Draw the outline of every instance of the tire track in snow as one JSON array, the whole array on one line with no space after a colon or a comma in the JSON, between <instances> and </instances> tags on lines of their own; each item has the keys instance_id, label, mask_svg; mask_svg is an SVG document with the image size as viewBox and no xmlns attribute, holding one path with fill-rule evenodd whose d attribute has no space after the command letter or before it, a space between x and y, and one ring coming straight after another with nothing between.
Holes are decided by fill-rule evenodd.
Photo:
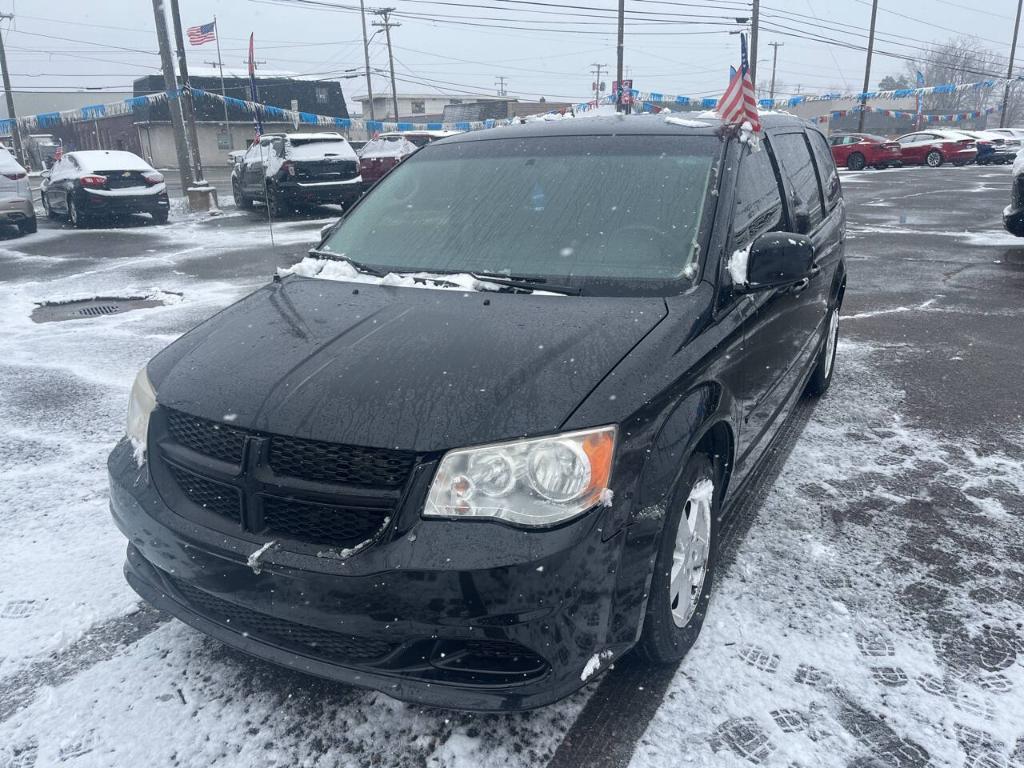
<instances>
[{"instance_id":1,"label":"tire track in snow","mask_svg":"<svg viewBox=\"0 0 1024 768\"><path fill-rule=\"evenodd\" d=\"M78 640L63 651L51 654L48 658L34 662L13 675L0 679L0 723L5 721L21 708L31 703L39 690L46 686L56 686L98 663L109 660L172 618L142 604L137 612L93 626Z\"/></svg>"}]
</instances>

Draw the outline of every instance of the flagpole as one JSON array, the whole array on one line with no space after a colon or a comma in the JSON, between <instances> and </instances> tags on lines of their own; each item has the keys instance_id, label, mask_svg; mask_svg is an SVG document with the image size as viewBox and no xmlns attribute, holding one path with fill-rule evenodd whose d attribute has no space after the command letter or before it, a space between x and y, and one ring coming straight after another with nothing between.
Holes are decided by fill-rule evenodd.
<instances>
[{"instance_id":1,"label":"flagpole","mask_svg":"<svg viewBox=\"0 0 1024 768\"><path fill-rule=\"evenodd\" d=\"M228 105L226 99L226 92L221 53L220 44L219 27L216 16L214 14L214 27L218 58L218 64L220 76L222 97L223 97L224 115L228 138L229 150L233 150L233 139L229 115Z\"/></svg>"}]
</instances>

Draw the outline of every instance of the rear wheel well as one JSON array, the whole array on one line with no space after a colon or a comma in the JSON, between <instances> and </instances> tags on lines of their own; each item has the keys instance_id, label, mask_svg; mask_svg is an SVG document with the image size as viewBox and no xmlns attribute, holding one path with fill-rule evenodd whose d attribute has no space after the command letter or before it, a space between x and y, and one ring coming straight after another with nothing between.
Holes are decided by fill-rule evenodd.
<instances>
[{"instance_id":1,"label":"rear wheel well","mask_svg":"<svg viewBox=\"0 0 1024 768\"><path fill-rule=\"evenodd\" d=\"M725 421L719 421L712 426L701 438L694 448L694 453L702 453L707 455L712 461L721 490L720 499L724 498L733 467L734 449L735 444L731 429Z\"/></svg>"}]
</instances>

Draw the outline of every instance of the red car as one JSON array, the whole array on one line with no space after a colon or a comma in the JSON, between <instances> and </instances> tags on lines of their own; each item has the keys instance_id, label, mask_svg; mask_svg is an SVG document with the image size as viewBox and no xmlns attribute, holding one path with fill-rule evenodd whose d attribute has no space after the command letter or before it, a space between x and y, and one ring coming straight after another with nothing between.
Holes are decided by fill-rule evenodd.
<instances>
[{"instance_id":1,"label":"red car","mask_svg":"<svg viewBox=\"0 0 1024 768\"><path fill-rule=\"evenodd\" d=\"M930 167L938 167L945 162L961 165L974 161L978 154L978 146L976 140L960 132L948 130L932 130L908 134L897 139L902 149L904 164L928 165Z\"/></svg>"},{"instance_id":2,"label":"red car","mask_svg":"<svg viewBox=\"0 0 1024 768\"><path fill-rule=\"evenodd\" d=\"M856 171L871 166L879 169L903 164L903 155L900 143L876 135L857 133L859 134L833 134L830 138L831 149L836 165Z\"/></svg>"}]
</instances>

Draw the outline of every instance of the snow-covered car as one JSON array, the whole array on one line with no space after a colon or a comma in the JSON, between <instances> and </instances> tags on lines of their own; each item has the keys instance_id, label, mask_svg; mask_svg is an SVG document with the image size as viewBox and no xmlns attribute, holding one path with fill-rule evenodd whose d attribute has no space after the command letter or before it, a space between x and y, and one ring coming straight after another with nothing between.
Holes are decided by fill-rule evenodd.
<instances>
[{"instance_id":1,"label":"snow-covered car","mask_svg":"<svg viewBox=\"0 0 1024 768\"><path fill-rule=\"evenodd\" d=\"M271 215L278 216L296 208L330 204L350 205L358 199L363 190L358 157L345 138L337 133L294 133L264 137L247 150L241 162L232 169L232 189L235 202L240 208L252 208L254 201L263 201Z\"/></svg>"},{"instance_id":2,"label":"snow-covered car","mask_svg":"<svg viewBox=\"0 0 1024 768\"><path fill-rule=\"evenodd\" d=\"M979 147L983 142L989 145L991 149L982 155L980 149L976 162L981 165L990 164L1008 164L1013 162L1022 145L1020 138L1006 135L1000 132L984 130L969 130L962 132L978 141Z\"/></svg>"},{"instance_id":3,"label":"snow-covered car","mask_svg":"<svg viewBox=\"0 0 1024 768\"><path fill-rule=\"evenodd\" d=\"M677 663L694 643L707 614L718 553L718 525L747 497L799 397L824 393L832 380L844 286L845 203L826 137L793 115L765 114L762 148L716 119L675 121L652 115L541 122L461 135L420 149L377 183L304 260L165 348L138 373L130 398L127 433L108 457L111 513L128 540L126 578L144 600L250 655L422 704L473 710L519 710L542 706L571 694L634 648L649 662Z\"/></svg>"},{"instance_id":4,"label":"snow-covered car","mask_svg":"<svg viewBox=\"0 0 1024 768\"><path fill-rule=\"evenodd\" d=\"M0 224L15 225L23 235L37 232L37 220L32 197L32 192L26 171L6 149L0 149Z\"/></svg>"},{"instance_id":5,"label":"snow-covered car","mask_svg":"<svg viewBox=\"0 0 1024 768\"><path fill-rule=\"evenodd\" d=\"M40 193L44 209L51 218L64 216L76 227L87 226L100 217L114 217L147 212L158 225L168 222L169 202L164 176L143 159L131 152L112 150L84 150L64 153L48 171L43 172Z\"/></svg>"},{"instance_id":6,"label":"snow-covered car","mask_svg":"<svg viewBox=\"0 0 1024 768\"><path fill-rule=\"evenodd\" d=\"M1024 237L1024 148L1018 152L1012 168L1011 198L1010 203L1003 211L1003 220L1005 229L1010 233L1018 237Z\"/></svg>"},{"instance_id":7,"label":"snow-covered car","mask_svg":"<svg viewBox=\"0 0 1024 768\"><path fill-rule=\"evenodd\" d=\"M369 141L358 152L360 160L360 173L362 177L364 188L369 188L400 162L407 157L417 151L418 147L401 134L388 134Z\"/></svg>"}]
</instances>

